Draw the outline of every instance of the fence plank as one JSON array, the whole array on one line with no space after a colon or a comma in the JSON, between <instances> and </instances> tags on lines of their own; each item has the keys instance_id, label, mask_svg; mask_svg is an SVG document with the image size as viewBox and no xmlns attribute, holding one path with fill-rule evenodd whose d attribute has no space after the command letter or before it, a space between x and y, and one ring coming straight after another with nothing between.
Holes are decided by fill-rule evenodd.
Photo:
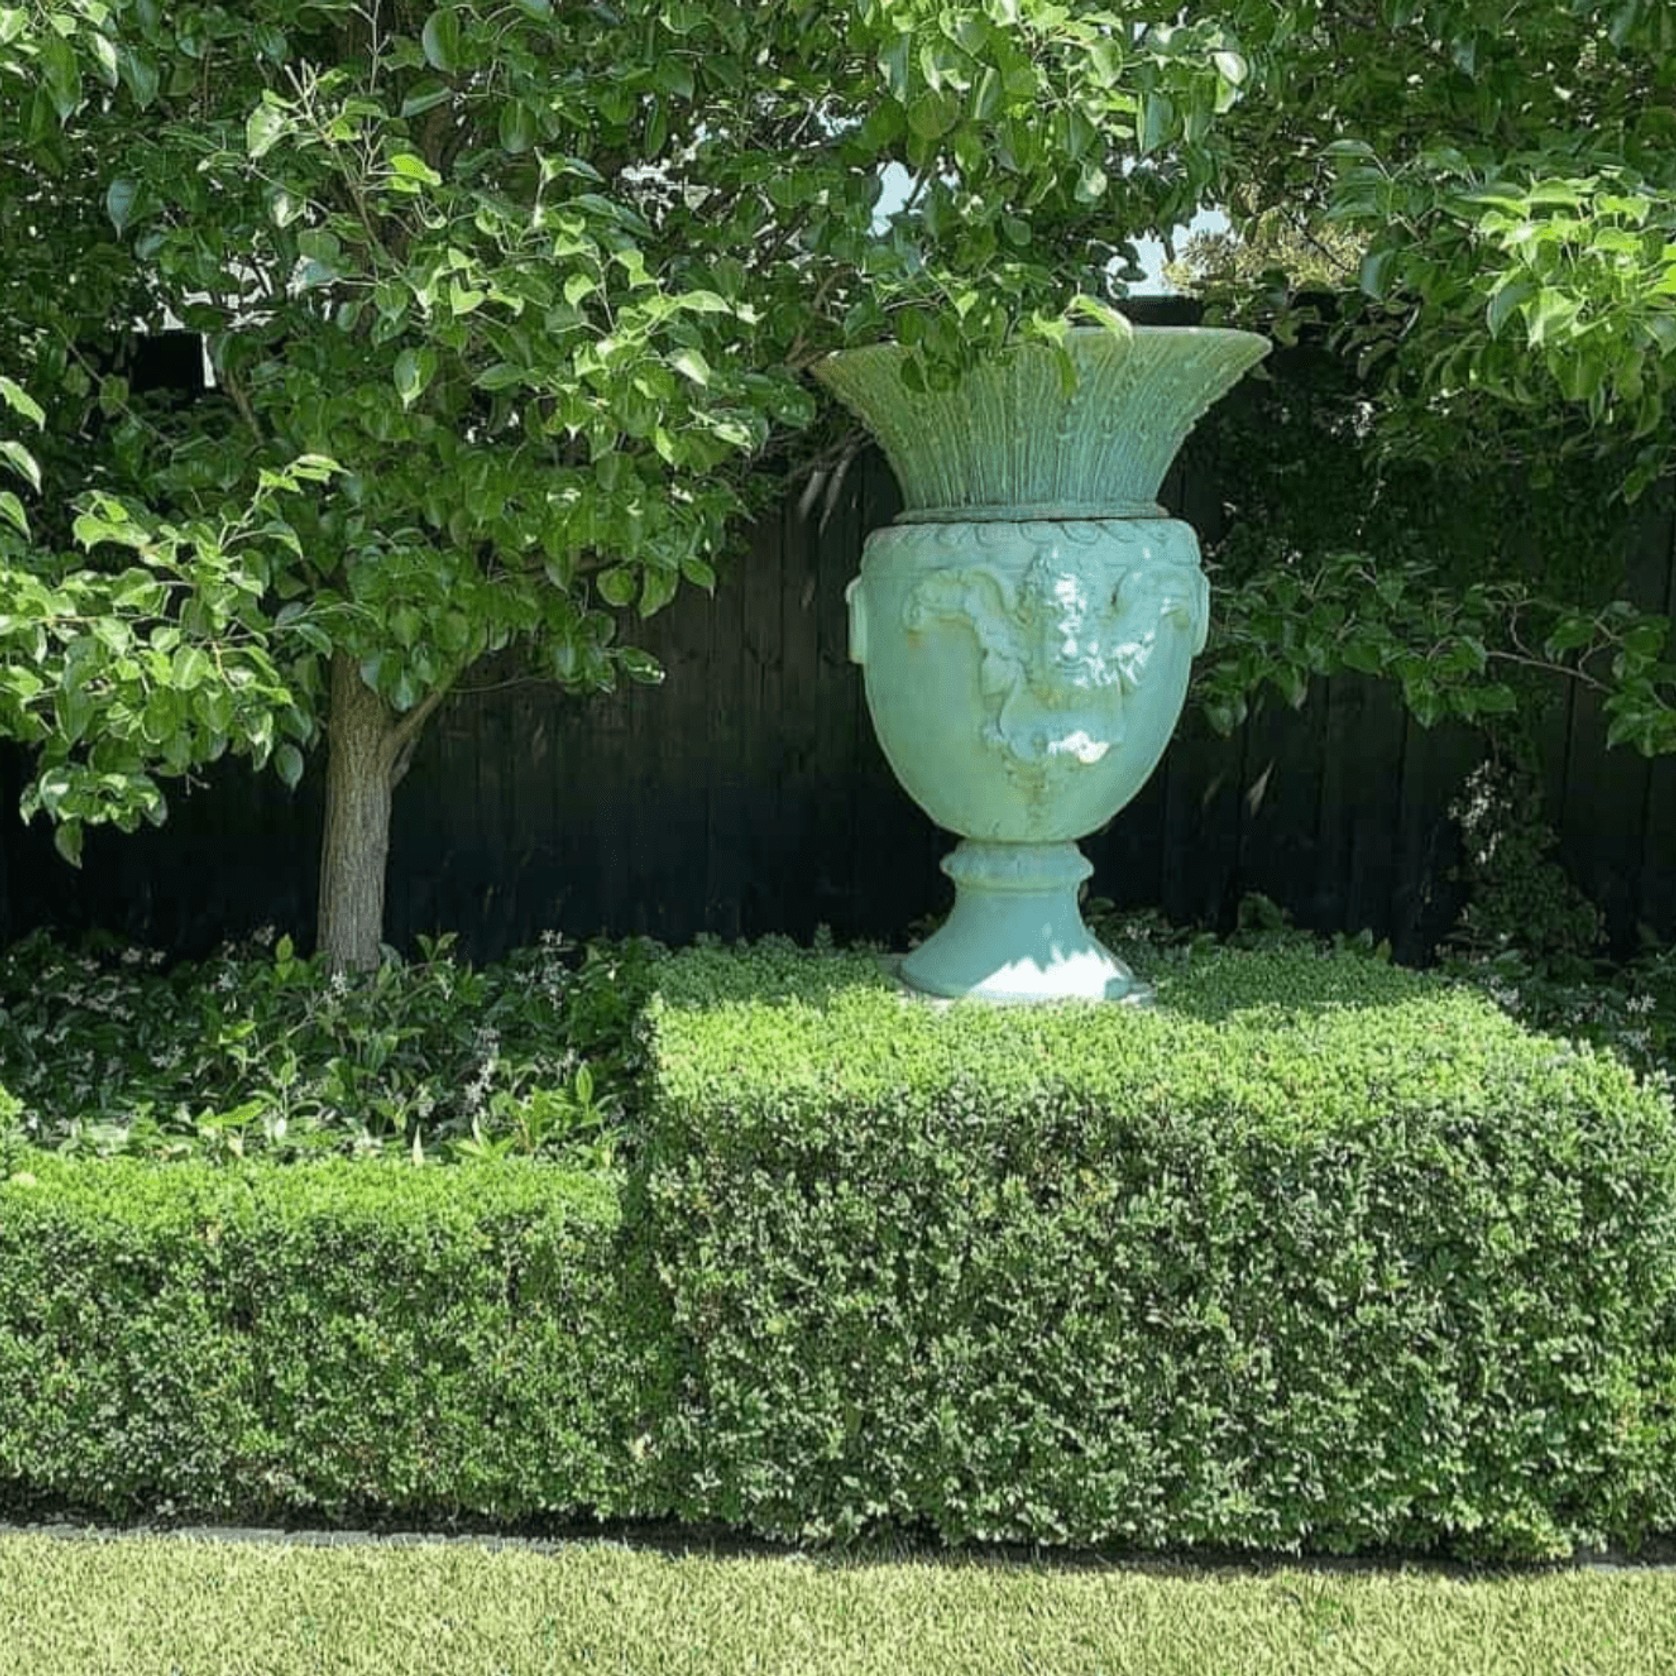
<instances>
[{"instance_id":1,"label":"fence plank","mask_svg":"<svg viewBox=\"0 0 1676 1676\"><path fill-rule=\"evenodd\" d=\"M1162 844L1163 871L1156 904L1176 924L1226 927L1237 907L1243 776L1248 733L1243 727L1230 736L1217 735L1195 709L1183 719L1166 754L1165 811Z\"/></svg>"},{"instance_id":2,"label":"fence plank","mask_svg":"<svg viewBox=\"0 0 1676 1676\"><path fill-rule=\"evenodd\" d=\"M1238 865L1239 894L1259 893L1285 905L1306 926L1331 926L1335 904L1325 897L1319 819L1327 707L1320 683L1314 683L1301 708L1294 710L1271 690L1262 694L1245 726L1247 737L1241 776L1242 803Z\"/></svg>"},{"instance_id":3,"label":"fence plank","mask_svg":"<svg viewBox=\"0 0 1676 1676\"><path fill-rule=\"evenodd\" d=\"M1603 911L1615 945L1623 949L1632 943L1643 894L1639 877L1643 861L1649 797L1649 769L1646 760L1630 748L1607 746L1608 720L1599 693L1579 687L1571 705L1566 796L1560 833L1562 856L1580 887ZM1668 595L1673 537L1671 502L1666 495L1644 501L1625 556L1624 595L1634 604L1661 610Z\"/></svg>"},{"instance_id":4,"label":"fence plank","mask_svg":"<svg viewBox=\"0 0 1676 1676\"><path fill-rule=\"evenodd\" d=\"M1457 873L1460 856L1460 831L1452 811L1473 768L1483 759L1481 736L1460 724L1446 721L1424 729L1410 716L1406 719L1397 836L1397 858L1389 936L1402 959L1427 961L1457 920L1463 896Z\"/></svg>"},{"instance_id":5,"label":"fence plank","mask_svg":"<svg viewBox=\"0 0 1676 1676\"><path fill-rule=\"evenodd\" d=\"M1676 940L1676 757L1666 757L1651 763L1637 869L1639 881L1638 926L1668 941ZM1676 519L1673 519L1666 565L1666 584L1663 613L1676 624Z\"/></svg>"}]
</instances>

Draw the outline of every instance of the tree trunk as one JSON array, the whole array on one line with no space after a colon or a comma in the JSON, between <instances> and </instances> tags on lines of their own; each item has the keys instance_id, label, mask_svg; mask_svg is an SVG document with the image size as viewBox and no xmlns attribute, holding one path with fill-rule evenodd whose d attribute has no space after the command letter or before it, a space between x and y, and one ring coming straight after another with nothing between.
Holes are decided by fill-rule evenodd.
<instances>
[{"instance_id":1,"label":"tree trunk","mask_svg":"<svg viewBox=\"0 0 1676 1676\"><path fill-rule=\"evenodd\" d=\"M327 732L327 782L325 820L321 857L317 945L332 972L376 969L382 945L386 872L397 749L396 717L387 702L363 682L355 659L341 650L333 653Z\"/></svg>"}]
</instances>

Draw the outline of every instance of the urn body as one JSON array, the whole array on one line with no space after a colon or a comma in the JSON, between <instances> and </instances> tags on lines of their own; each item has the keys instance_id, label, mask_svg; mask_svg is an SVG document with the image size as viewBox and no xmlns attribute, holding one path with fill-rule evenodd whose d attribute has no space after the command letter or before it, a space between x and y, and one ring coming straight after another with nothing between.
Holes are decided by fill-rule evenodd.
<instances>
[{"instance_id":1,"label":"urn body","mask_svg":"<svg viewBox=\"0 0 1676 1676\"><path fill-rule=\"evenodd\" d=\"M1102 826L1134 796L1156 765L1180 715L1194 654L1202 648L1208 624L1208 589L1192 527L1177 520L1149 519L950 522L895 525L874 533L849 592L851 656L862 665L869 709L882 749L904 786L937 825L983 841L1033 844L1073 841Z\"/></svg>"},{"instance_id":2,"label":"urn body","mask_svg":"<svg viewBox=\"0 0 1676 1676\"><path fill-rule=\"evenodd\" d=\"M957 887L947 923L902 962L904 980L934 995L999 1000L1144 999L1144 988L1083 926L1077 893L1091 871L1075 842L1113 819L1153 772L1177 723L1209 620L1208 589L1193 528L1167 516L1155 498L1164 473L1192 423L1269 348L1264 339L1238 331L1147 328L1069 331L1057 352L1037 344L976 368L958 386L932 391L903 379L904 352L890 344L832 355L816 372L878 437L903 488L906 507L896 523L871 535L849 595L851 657L862 666L870 715L891 768L931 819L964 839L942 865Z\"/></svg>"}]
</instances>

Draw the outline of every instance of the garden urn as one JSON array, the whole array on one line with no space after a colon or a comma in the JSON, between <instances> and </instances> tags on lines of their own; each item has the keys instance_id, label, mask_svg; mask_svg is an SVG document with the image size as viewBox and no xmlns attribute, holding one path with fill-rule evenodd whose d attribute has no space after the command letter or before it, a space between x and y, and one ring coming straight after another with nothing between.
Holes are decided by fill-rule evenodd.
<instances>
[{"instance_id":1,"label":"garden urn","mask_svg":"<svg viewBox=\"0 0 1676 1676\"><path fill-rule=\"evenodd\" d=\"M950 389L911 389L901 374L907 354L893 343L837 352L815 372L878 440L899 482L906 508L892 524L871 534L848 592L850 655L861 667L874 729L894 772L925 813L963 840L942 864L956 886L955 908L941 929L904 959L901 977L929 995L1012 1001L1145 998L1130 971L1086 930L1077 899L1091 868L1076 841L1107 824L1134 796L1159 762L1184 705L1192 658L1205 645L1209 599L1195 532L1156 502L1162 478L1195 420L1269 350L1262 336L1228 329L1126 326L1068 330L1062 348L1032 342L975 367Z\"/></svg>"}]
</instances>

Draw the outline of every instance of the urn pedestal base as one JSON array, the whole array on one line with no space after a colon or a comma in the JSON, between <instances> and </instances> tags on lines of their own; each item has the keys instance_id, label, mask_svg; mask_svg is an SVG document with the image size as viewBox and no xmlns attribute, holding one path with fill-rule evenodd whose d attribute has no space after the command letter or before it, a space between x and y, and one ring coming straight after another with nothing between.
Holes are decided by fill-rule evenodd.
<instances>
[{"instance_id":1,"label":"urn pedestal base","mask_svg":"<svg viewBox=\"0 0 1676 1676\"><path fill-rule=\"evenodd\" d=\"M1077 900L1078 887L1093 869L1072 842L1035 844L988 842L966 839L941 863L956 887L956 904L944 926L903 960L899 974L908 986L932 996L1016 1003L1069 999L1145 1003L1152 991L1086 930Z\"/></svg>"}]
</instances>

